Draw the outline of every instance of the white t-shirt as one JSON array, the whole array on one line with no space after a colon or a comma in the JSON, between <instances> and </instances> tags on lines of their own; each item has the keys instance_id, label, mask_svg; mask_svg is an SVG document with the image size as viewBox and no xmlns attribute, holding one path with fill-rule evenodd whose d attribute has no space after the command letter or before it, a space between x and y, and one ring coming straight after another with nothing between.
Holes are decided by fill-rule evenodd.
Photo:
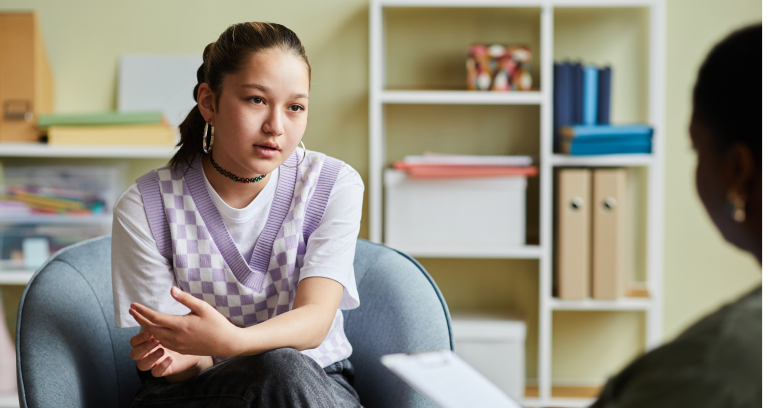
<instances>
[{"instance_id":1,"label":"white t-shirt","mask_svg":"<svg viewBox=\"0 0 770 408\"><path fill-rule=\"evenodd\" d=\"M175 277L171 265L159 252L150 228L138 186L134 184L120 196L113 209L114 215L112 235L112 265L115 323L118 328L138 326L128 312L131 302L137 302L162 313L181 315L189 313L189 309L174 300L170 294L171 287L175 285ZM364 186L360 176L350 165L343 164L330 194L326 210L319 226L308 238L304 260L299 276L300 280L310 277L323 277L332 279L345 286L339 309L352 309L358 307L359 301L353 268L356 242L361 221ZM267 185L249 205L242 209L232 208L222 200L204 176L209 193L239 251L248 264L258 239L267 222L270 208L274 197L281 171L297 171L293 169L283 169L279 166L271 175Z\"/></svg>"}]
</instances>

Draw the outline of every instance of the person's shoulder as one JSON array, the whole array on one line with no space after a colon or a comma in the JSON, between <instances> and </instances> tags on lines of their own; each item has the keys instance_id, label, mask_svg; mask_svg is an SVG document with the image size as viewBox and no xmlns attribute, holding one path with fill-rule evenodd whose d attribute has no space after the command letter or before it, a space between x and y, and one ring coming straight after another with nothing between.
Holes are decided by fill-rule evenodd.
<instances>
[{"instance_id":1,"label":"person's shoulder","mask_svg":"<svg viewBox=\"0 0 770 408\"><path fill-rule=\"evenodd\" d=\"M714 333L714 337L710 343L707 357L712 369L721 371L728 377L743 382L761 377L762 335L762 295L760 286L734 302L724 306L716 312L708 316L681 336L685 338L697 334L701 330L708 333Z\"/></svg>"},{"instance_id":2,"label":"person's shoulder","mask_svg":"<svg viewBox=\"0 0 770 408\"><path fill-rule=\"evenodd\" d=\"M654 389L661 401L692 401L706 397L716 401L724 398L754 401L761 389L761 287L701 319L676 338L639 358L611 380L596 407L604 407L608 400L628 401L649 398ZM616 406L644 406L623 403ZM697 406L689 403L678 406Z\"/></svg>"},{"instance_id":3,"label":"person's shoulder","mask_svg":"<svg viewBox=\"0 0 770 408\"><path fill-rule=\"evenodd\" d=\"M334 190L338 191L342 188L351 187L364 189L364 185L363 181L359 173L350 165L342 160L323 153L309 150L307 150L307 158L312 161L319 160L332 160L338 162L340 166L338 175L335 183Z\"/></svg>"},{"instance_id":4,"label":"person's shoulder","mask_svg":"<svg viewBox=\"0 0 770 408\"><path fill-rule=\"evenodd\" d=\"M113 213L124 219L132 219L137 214L144 214L144 205L139 187L136 182L127 188L116 201L113 207Z\"/></svg>"},{"instance_id":5,"label":"person's shoulder","mask_svg":"<svg viewBox=\"0 0 770 408\"><path fill-rule=\"evenodd\" d=\"M744 343L761 342L761 336L762 293L761 285L735 301L723 306L715 312L708 315L696 323L680 335L677 340L685 341L689 339L707 336L715 345L723 345L727 343ZM720 347L716 347L714 351L718 352Z\"/></svg>"}]
</instances>

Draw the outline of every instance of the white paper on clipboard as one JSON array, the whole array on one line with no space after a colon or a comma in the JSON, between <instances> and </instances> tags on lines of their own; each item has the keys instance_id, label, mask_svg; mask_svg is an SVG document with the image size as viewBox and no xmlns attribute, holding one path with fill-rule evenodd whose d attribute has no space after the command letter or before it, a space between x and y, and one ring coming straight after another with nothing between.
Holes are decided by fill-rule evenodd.
<instances>
[{"instance_id":1,"label":"white paper on clipboard","mask_svg":"<svg viewBox=\"0 0 770 408\"><path fill-rule=\"evenodd\" d=\"M519 404L515 402L486 378L451 351L445 350L411 355L403 354L384 355L381 359L382 364L420 392L443 408L465 408L474 407L497 408L522 408Z\"/></svg>"}]
</instances>

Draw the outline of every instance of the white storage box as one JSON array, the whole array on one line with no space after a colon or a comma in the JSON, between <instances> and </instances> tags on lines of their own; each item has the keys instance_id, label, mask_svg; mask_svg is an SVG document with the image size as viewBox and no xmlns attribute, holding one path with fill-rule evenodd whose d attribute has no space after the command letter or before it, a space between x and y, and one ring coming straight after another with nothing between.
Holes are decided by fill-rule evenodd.
<instances>
[{"instance_id":1,"label":"white storage box","mask_svg":"<svg viewBox=\"0 0 770 408\"><path fill-rule=\"evenodd\" d=\"M525 245L525 208L527 179L523 176L513 176L458 179L410 179L404 171L387 169L384 176L386 192L385 217L385 243L408 252L410 248L441 248L449 250L453 248L506 248Z\"/></svg>"},{"instance_id":2,"label":"white storage box","mask_svg":"<svg viewBox=\"0 0 770 408\"><path fill-rule=\"evenodd\" d=\"M508 318L471 315L452 316L452 324L456 348L456 354L477 370L512 398L520 401L524 396L526 374L525 353L526 325L524 321Z\"/></svg>"}]
</instances>

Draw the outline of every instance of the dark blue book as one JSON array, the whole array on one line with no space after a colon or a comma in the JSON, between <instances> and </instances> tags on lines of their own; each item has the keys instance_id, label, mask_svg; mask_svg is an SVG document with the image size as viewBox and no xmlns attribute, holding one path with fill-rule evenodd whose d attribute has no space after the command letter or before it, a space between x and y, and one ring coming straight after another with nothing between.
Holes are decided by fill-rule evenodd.
<instances>
[{"instance_id":1,"label":"dark blue book","mask_svg":"<svg viewBox=\"0 0 770 408\"><path fill-rule=\"evenodd\" d=\"M649 126L641 124L627 125L584 125L567 125L563 126L559 129L560 137L565 138L592 139L611 137L624 137L641 136L651 138L654 130Z\"/></svg>"},{"instance_id":2,"label":"dark blue book","mask_svg":"<svg viewBox=\"0 0 770 408\"><path fill-rule=\"evenodd\" d=\"M554 120L554 148L557 148L556 143L558 140L558 133L561 128L572 123L573 108L572 107L572 83L571 66L567 63L554 64L554 110L553 114Z\"/></svg>"},{"instance_id":3,"label":"dark blue book","mask_svg":"<svg viewBox=\"0 0 770 408\"><path fill-rule=\"evenodd\" d=\"M595 66L587 65L583 69L583 110L582 123L588 125L592 125L596 124L597 118L598 88L598 70Z\"/></svg>"},{"instance_id":4,"label":"dark blue book","mask_svg":"<svg viewBox=\"0 0 770 408\"><path fill-rule=\"evenodd\" d=\"M563 153L574 155L593 155L616 154L647 154L651 153L652 145L652 140L633 141L611 142L606 143L600 142L580 142L578 138L569 142L563 143Z\"/></svg>"},{"instance_id":5,"label":"dark blue book","mask_svg":"<svg viewBox=\"0 0 770 408\"><path fill-rule=\"evenodd\" d=\"M573 103L572 108L573 110L571 123L575 124L579 124L583 123L583 117L584 113L583 111L584 91L583 87L584 83L583 76L583 65L579 61L574 63L570 64L572 76L572 99Z\"/></svg>"},{"instance_id":6,"label":"dark blue book","mask_svg":"<svg viewBox=\"0 0 770 408\"><path fill-rule=\"evenodd\" d=\"M598 89L597 124L610 124L610 106L611 84L612 70L609 66L599 70L598 75Z\"/></svg>"}]
</instances>

